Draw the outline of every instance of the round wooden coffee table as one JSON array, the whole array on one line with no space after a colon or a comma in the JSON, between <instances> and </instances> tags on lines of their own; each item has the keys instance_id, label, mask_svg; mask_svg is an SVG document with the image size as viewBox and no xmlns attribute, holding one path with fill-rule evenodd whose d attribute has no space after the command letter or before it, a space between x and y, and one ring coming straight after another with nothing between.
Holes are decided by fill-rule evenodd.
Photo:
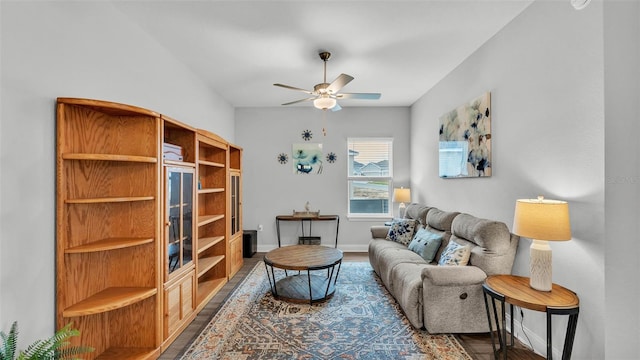
<instances>
[{"instance_id":1,"label":"round wooden coffee table","mask_svg":"<svg viewBox=\"0 0 640 360\"><path fill-rule=\"evenodd\" d=\"M264 259L272 294L276 298L299 303L309 302L311 304L329 299L335 293L335 287L344 253L339 249L316 245L293 245L275 249L265 254ZM277 279L273 268L284 269L284 277ZM317 272L311 273L318 270L326 270L327 274ZM289 274L289 270L298 272L295 274ZM301 273L306 270L306 274Z\"/></svg>"}]
</instances>

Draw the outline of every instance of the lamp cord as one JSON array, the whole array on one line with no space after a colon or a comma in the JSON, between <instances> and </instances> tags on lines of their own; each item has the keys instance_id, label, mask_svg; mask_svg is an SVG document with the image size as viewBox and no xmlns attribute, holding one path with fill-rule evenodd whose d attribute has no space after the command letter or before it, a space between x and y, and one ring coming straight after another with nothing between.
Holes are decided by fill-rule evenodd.
<instances>
[{"instance_id":1,"label":"lamp cord","mask_svg":"<svg viewBox=\"0 0 640 360\"><path fill-rule=\"evenodd\" d=\"M521 326L521 330L522 332L525 336L527 340L529 345L529 349L533 351L533 347L531 341L528 336L524 329L524 324L523 326L524 320L524 315L523 311L521 307L519 307L521 318L521 323L520 321Z\"/></svg>"}]
</instances>

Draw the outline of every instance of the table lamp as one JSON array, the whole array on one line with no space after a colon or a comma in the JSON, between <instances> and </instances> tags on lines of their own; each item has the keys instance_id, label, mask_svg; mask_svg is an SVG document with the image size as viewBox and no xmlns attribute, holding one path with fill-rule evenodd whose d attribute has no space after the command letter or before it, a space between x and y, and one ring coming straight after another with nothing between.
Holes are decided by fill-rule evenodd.
<instances>
[{"instance_id":1,"label":"table lamp","mask_svg":"<svg viewBox=\"0 0 640 360\"><path fill-rule=\"evenodd\" d=\"M545 199L542 195L535 199L520 199L516 201L513 229L514 234L532 239L530 250L530 287L540 291L551 291L552 285L552 251L547 241L560 241L571 240L571 234L568 204L563 201Z\"/></svg>"},{"instance_id":2,"label":"table lamp","mask_svg":"<svg viewBox=\"0 0 640 360\"><path fill-rule=\"evenodd\" d=\"M410 189L401 187L402 188L395 188L394 190L393 197L393 201L395 202L399 202L398 214L399 218L404 218L405 212L406 207L405 202L410 202L411 198Z\"/></svg>"}]
</instances>

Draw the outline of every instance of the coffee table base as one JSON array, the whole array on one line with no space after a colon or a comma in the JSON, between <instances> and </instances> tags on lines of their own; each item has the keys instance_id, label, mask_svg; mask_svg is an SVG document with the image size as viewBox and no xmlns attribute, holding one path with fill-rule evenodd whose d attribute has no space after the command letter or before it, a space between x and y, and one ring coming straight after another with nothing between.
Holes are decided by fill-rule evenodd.
<instances>
[{"instance_id":1,"label":"coffee table base","mask_svg":"<svg viewBox=\"0 0 640 360\"><path fill-rule=\"evenodd\" d=\"M332 297L335 292L335 284L331 279L324 276L309 274L311 275L301 274L288 276L276 282L276 291L272 293L275 298L296 303L311 303L324 301ZM311 285L308 284L310 280Z\"/></svg>"},{"instance_id":2,"label":"coffee table base","mask_svg":"<svg viewBox=\"0 0 640 360\"><path fill-rule=\"evenodd\" d=\"M326 268L327 275L312 274L310 269L305 272L301 271L294 275L288 275L288 271L285 270L285 277L277 280L275 276L274 267L265 263L266 270L268 276L272 294L274 298L296 303L312 303L325 301L331 298L335 292L335 287L341 264L340 262L336 265Z\"/></svg>"},{"instance_id":3,"label":"coffee table base","mask_svg":"<svg viewBox=\"0 0 640 360\"><path fill-rule=\"evenodd\" d=\"M313 303L327 300L334 294L336 282L338 277L343 256L343 252L339 249L318 245L292 245L272 250L265 254L264 261L272 294L276 298L294 302L306 302ZM284 271L284 276L279 275L277 279L274 268L281 269L277 272ZM290 276L289 271L293 272Z\"/></svg>"}]
</instances>

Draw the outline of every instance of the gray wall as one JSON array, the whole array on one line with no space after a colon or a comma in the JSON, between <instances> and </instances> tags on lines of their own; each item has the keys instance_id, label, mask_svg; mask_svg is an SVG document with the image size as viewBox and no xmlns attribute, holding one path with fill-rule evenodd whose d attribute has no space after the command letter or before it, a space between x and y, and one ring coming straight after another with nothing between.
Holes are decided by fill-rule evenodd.
<instances>
[{"instance_id":1,"label":"gray wall","mask_svg":"<svg viewBox=\"0 0 640 360\"><path fill-rule=\"evenodd\" d=\"M373 224L380 224L382 220L347 219L347 137L393 137L394 180L395 186L409 186L409 108L404 107L378 108L349 107L346 103L341 111L324 113L309 105L305 107L253 108L236 108L236 134L237 144L243 147L243 217L244 229L255 230L262 223L264 231L258 232L258 251L265 251L277 247L275 223L275 216L281 214L291 214L293 210L303 211L305 203L309 201L313 210L320 210L321 214L336 214L341 216L338 247L346 251L366 251L370 236L369 227ZM303 143L301 132L308 129L314 134L309 143L322 143L324 155L333 151L337 156L337 161L331 165L325 161L322 174L293 174L291 159L291 148L293 143ZM330 245L335 233L335 225L328 223L313 223L313 235L320 235ZM296 223L281 223L283 242L286 235L287 244L293 244L301 233L300 225ZM276 159L279 153L288 153L290 162L282 166ZM323 125L327 131L326 137L322 132ZM394 212L398 206L394 203Z\"/></svg>"},{"instance_id":2,"label":"gray wall","mask_svg":"<svg viewBox=\"0 0 640 360\"><path fill-rule=\"evenodd\" d=\"M610 176L608 167L605 174L605 148L607 161L612 160L630 176L638 176L636 126L627 129L631 119L620 120L607 117L607 130L630 131L613 143L605 142L604 44L621 34L604 37L603 2L593 2L583 11L576 11L566 2L538 2L533 4L420 99L412 108L412 186L420 201L449 210L456 210L503 221L512 227L515 199L541 196L569 201L570 206L573 241L550 244L553 250L553 281L577 292L582 303L573 355L578 359L602 359L610 353L614 359L637 358L637 303L623 311L634 319L627 326L605 320L605 251L608 259L612 240L605 231L605 187L605 180ZM481 179L441 179L437 177L438 118L447 111L485 92L492 92L493 177ZM522 322L537 351L545 354L546 324L544 314L525 310L524 320L516 316L517 324ZM521 239L513 273L529 276L529 239ZM622 61L626 67L615 72L622 77L631 76L631 83L637 86L637 28L630 40L635 40L635 58ZM553 338L558 358L566 325L566 317L554 319ZM605 324L618 334L620 329L635 327L625 338L628 343L606 337L616 348L605 347ZM634 206L635 224L615 219L610 223L627 228L618 232L637 237L637 211ZM637 275L637 251L633 250L624 267ZM630 243L617 236L616 246L621 253ZM628 287L632 294L638 294L636 282ZM614 296L622 304L619 294L607 292L607 300ZM616 189L611 192L624 198L626 192ZM614 217L629 207L619 208L614 207ZM634 100L626 96L618 100L633 104ZM526 343L518 324L516 334ZM612 14L606 22L620 21ZM631 63L636 73L627 73ZM628 283L623 280L614 280L613 284ZM638 198L635 190L626 194ZM608 288L620 290L621 286L614 285ZM621 256L615 250L611 258ZM613 273L623 277L626 271ZM420 162L416 154L424 154ZM637 5L634 14L637 25Z\"/></svg>"},{"instance_id":3,"label":"gray wall","mask_svg":"<svg viewBox=\"0 0 640 360\"><path fill-rule=\"evenodd\" d=\"M13 320L21 322L21 343L51 335L54 325L55 98L59 96L87 97L122 102L148 108L215 132L245 148L245 229L255 229L262 223L265 229L259 233L261 251L275 246L274 215L302 208L306 200L324 213L346 214L346 136L391 136L395 137L396 185L408 186L411 177L413 200L503 221L511 226L515 199L543 194L548 197L564 199L570 202L574 240L554 244L554 281L575 290L581 298L581 310L574 352L574 359L634 359L640 357L638 290L638 183L640 179L637 148L639 88L640 3L634 1L593 1L584 11L574 11L567 2L536 2L410 108L349 108L327 115L327 138L322 137L320 112L311 108L236 109L234 129L233 109L110 4L1 2L0 7L1 38L0 201L0 329L6 330ZM437 119L441 114L486 91L492 91L494 148L492 178L443 180L437 177ZM324 175L303 177L292 173L290 167L276 163L276 154L289 151L303 129L311 129L326 149L339 155L336 164L325 164ZM345 250L364 250L369 238L368 227L380 221L348 221L342 218L340 243ZM538 350L542 352L545 334L543 315L526 311L524 325ZM528 239L522 239L514 273L528 275ZM554 341L558 347L567 321L554 319ZM332 236L330 228L317 227L324 237ZM300 229L288 228L290 235Z\"/></svg>"},{"instance_id":4,"label":"gray wall","mask_svg":"<svg viewBox=\"0 0 640 360\"><path fill-rule=\"evenodd\" d=\"M640 310L638 303L640 284L638 277L640 270L638 235L640 225L640 163L638 134L640 129L639 120L640 104L640 3L636 1L606 1L604 9L605 120L605 206L607 235L604 239L606 247L605 256L605 346L607 359L640 359Z\"/></svg>"},{"instance_id":5,"label":"gray wall","mask_svg":"<svg viewBox=\"0 0 640 360\"><path fill-rule=\"evenodd\" d=\"M55 97L83 97L121 102L154 110L195 126L213 131L230 140L234 139L233 108L214 93L189 70L110 5L105 3L83 4L79 2L3 2L1 6L1 75L0 170L0 330L7 331L14 320L20 322L20 347L53 334L55 322L55 256Z\"/></svg>"}]
</instances>

